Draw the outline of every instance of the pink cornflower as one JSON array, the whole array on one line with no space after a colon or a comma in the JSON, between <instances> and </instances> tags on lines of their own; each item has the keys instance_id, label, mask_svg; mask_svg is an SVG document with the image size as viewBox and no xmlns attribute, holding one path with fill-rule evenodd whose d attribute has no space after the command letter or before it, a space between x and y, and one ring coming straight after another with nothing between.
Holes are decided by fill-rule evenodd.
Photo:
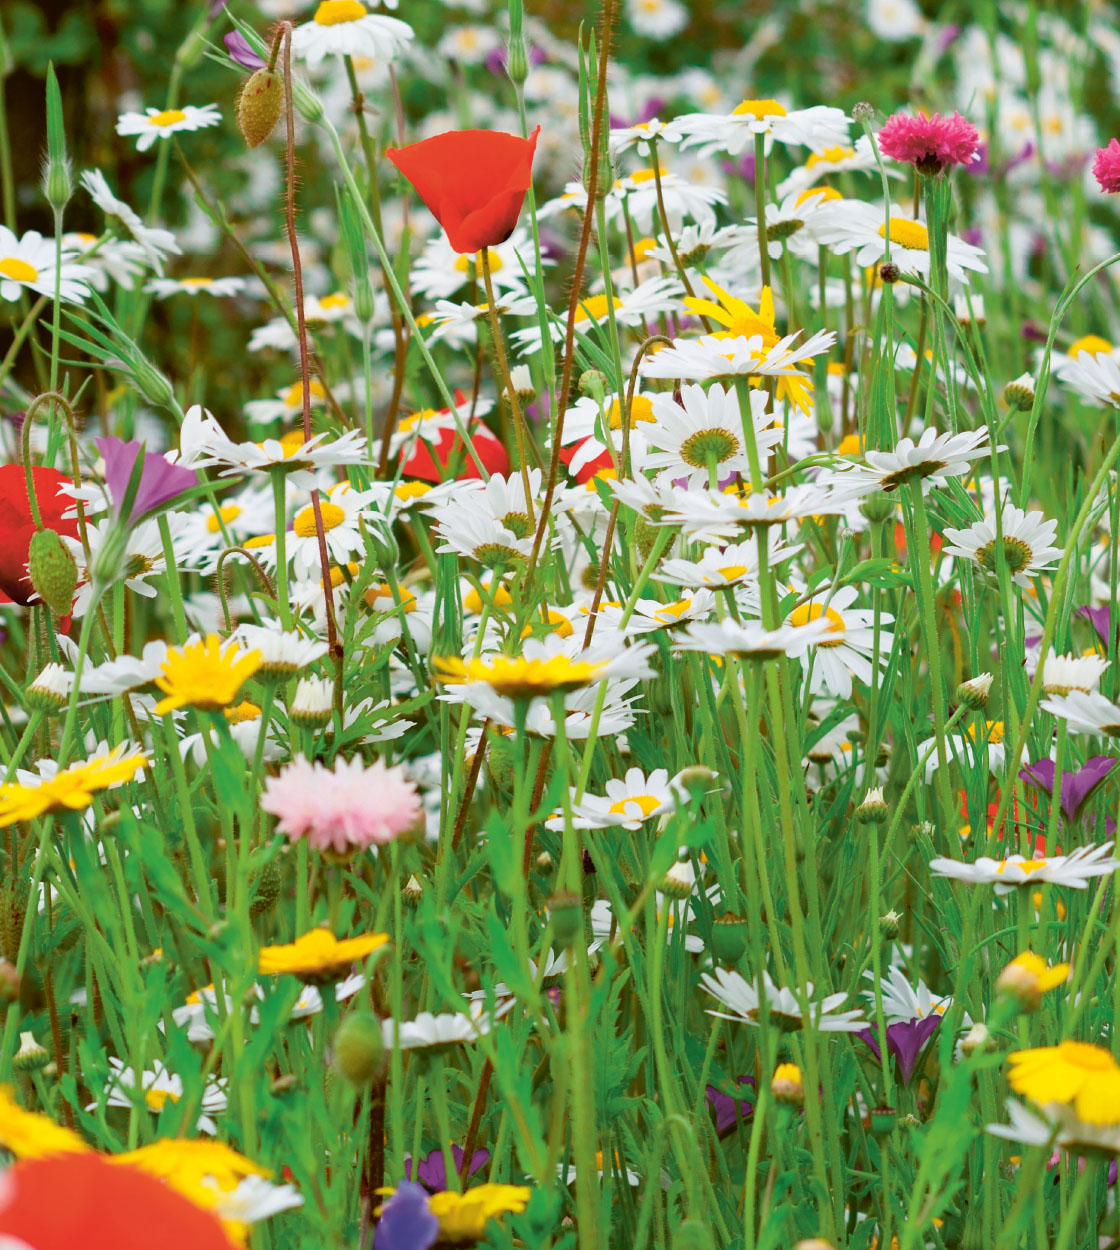
<instances>
[{"instance_id":1,"label":"pink cornflower","mask_svg":"<svg viewBox=\"0 0 1120 1250\"><path fill-rule=\"evenodd\" d=\"M899 113L891 116L879 132L878 140L881 151L892 159L914 165L920 174L934 175L951 166L969 164L978 158L979 134L975 127L958 113L943 117L939 114L915 116Z\"/></svg>"},{"instance_id":2,"label":"pink cornflower","mask_svg":"<svg viewBox=\"0 0 1120 1250\"><path fill-rule=\"evenodd\" d=\"M1093 166L1093 173L1102 191L1110 194L1120 192L1120 143L1116 138L1112 138L1107 146L1097 150Z\"/></svg>"},{"instance_id":3,"label":"pink cornflower","mask_svg":"<svg viewBox=\"0 0 1120 1250\"><path fill-rule=\"evenodd\" d=\"M401 767L387 767L381 760L367 766L361 759L336 760L333 770L318 761L310 763L301 755L266 782L260 808L278 817L278 829L294 841L306 836L313 849L344 857L371 845L389 843L417 825L422 813L420 797Z\"/></svg>"}]
</instances>

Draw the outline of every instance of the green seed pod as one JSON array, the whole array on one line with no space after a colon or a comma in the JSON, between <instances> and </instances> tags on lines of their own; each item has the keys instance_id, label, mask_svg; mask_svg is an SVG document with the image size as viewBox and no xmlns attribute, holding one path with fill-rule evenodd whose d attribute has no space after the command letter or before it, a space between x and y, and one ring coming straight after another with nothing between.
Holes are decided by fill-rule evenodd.
<instances>
[{"instance_id":1,"label":"green seed pod","mask_svg":"<svg viewBox=\"0 0 1120 1250\"><path fill-rule=\"evenodd\" d=\"M275 860L263 866L257 877L252 901L250 908L250 915L255 917L269 910L280 895L283 882L283 875L279 865Z\"/></svg>"},{"instance_id":2,"label":"green seed pod","mask_svg":"<svg viewBox=\"0 0 1120 1250\"><path fill-rule=\"evenodd\" d=\"M746 919L732 912L728 912L716 918L713 925L710 945L713 956L721 963L736 964L745 952L748 938Z\"/></svg>"},{"instance_id":3,"label":"green seed pod","mask_svg":"<svg viewBox=\"0 0 1120 1250\"><path fill-rule=\"evenodd\" d=\"M369 1084L380 1075L384 1068L385 1057L380 1021L370 1012L353 1012L344 1019L335 1036L335 1064L340 1073L352 1084L362 1086Z\"/></svg>"},{"instance_id":4,"label":"green seed pod","mask_svg":"<svg viewBox=\"0 0 1120 1250\"><path fill-rule=\"evenodd\" d=\"M31 582L40 597L58 616L65 616L71 612L78 577L75 559L56 531L49 529L39 529L32 537L29 545L28 562Z\"/></svg>"},{"instance_id":5,"label":"green seed pod","mask_svg":"<svg viewBox=\"0 0 1120 1250\"><path fill-rule=\"evenodd\" d=\"M898 504L888 495L882 492L877 492L863 499L859 506L861 513L869 520L873 522L884 522L894 515Z\"/></svg>"},{"instance_id":6,"label":"green seed pod","mask_svg":"<svg viewBox=\"0 0 1120 1250\"><path fill-rule=\"evenodd\" d=\"M238 125L249 148L254 149L264 142L272 132L283 110L285 97L283 79L275 72L263 67L254 72L244 83L238 96L236 108Z\"/></svg>"}]
</instances>

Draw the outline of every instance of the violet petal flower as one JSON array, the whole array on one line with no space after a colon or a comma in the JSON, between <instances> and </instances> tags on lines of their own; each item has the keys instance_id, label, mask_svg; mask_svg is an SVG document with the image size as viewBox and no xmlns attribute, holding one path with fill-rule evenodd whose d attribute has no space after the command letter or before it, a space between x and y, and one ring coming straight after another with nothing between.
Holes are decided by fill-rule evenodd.
<instances>
[{"instance_id":1,"label":"violet petal flower","mask_svg":"<svg viewBox=\"0 0 1120 1250\"><path fill-rule=\"evenodd\" d=\"M132 507L130 519L138 519L178 496L197 482L195 471L168 462L165 457L156 453L145 453L140 483ZM102 437L94 440L105 463L105 477L114 512L117 516L125 497L136 460L143 446L138 440L124 441L114 437Z\"/></svg>"},{"instance_id":2,"label":"violet petal flower","mask_svg":"<svg viewBox=\"0 0 1120 1250\"><path fill-rule=\"evenodd\" d=\"M925 1017L912 1019L908 1022L898 1022L888 1025L886 1031L888 1052L894 1056L904 1084L909 1084L921 1053L925 1045L941 1023L942 1017L934 1012ZM866 1043L878 1060L880 1053L877 1038L877 1026L873 1024L868 1028L861 1031L856 1035Z\"/></svg>"},{"instance_id":3,"label":"violet petal flower","mask_svg":"<svg viewBox=\"0 0 1120 1250\"><path fill-rule=\"evenodd\" d=\"M1067 822L1075 822L1079 817L1082 809L1105 780L1117 762L1115 758L1104 756L1092 756L1079 770L1063 772L1061 783L1060 808ZM1052 796L1056 769L1054 761L1046 758L1020 769L1020 779L1043 790L1047 795Z\"/></svg>"},{"instance_id":4,"label":"violet petal flower","mask_svg":"<svg viewBox=\"0 0 1120 1250\"><path fill-rule=\"evenodd\" d=\"M428 1207L428 1195L421 1185L402 1180L382 1208L374 1239L374 1250L428 1250L436 1241L439 1231L439 1221Z\"/></svg>"},{"instance_id":5,"label":"violet petal flower","mask_svg":"<svg viewBox=\"0 0 1120 1250\"><path fill-rule=\"evenodd\" d=\"M223 39L231 59L237 64L251 71L264 67L265 63L264 59L257 54L240 31L235 30L226 34Z\"/></svg>"},{"instance_id":6,"label":"violet petal flower","mask_svg":"<svg viewBox=\"0 0 1120 1250\"><path fill-rule=\"evenodd\" d=\"M429 1191L433 1193L444 1192L448 1187L444 1156L441 1149L435 1149L419 1160L416 1179ZM490 1160L490 1152L483 1147L472 1153L467 1175L468 1177L484 1166ZM463 1149L457 1145L452 1145L451 1152L454 1166L457 1173L461 1171L464 1155ZM405 1177L412 1181L412 1168L411 1159L405 1158Z\"/></svg>"},{"instance_id":7,"label":"violet petal flower","mask_svg":"<svg viewBox=\"0 0 1120 1250\"><path fill-rule=\"evenodd\" d=\"M1089 606L1083 606L1076 609L1077 613L1089 621L1103 642L1107 645L1109 641L1110 627L1110 609L1108 605L1097 608Z\"/></svg>"},{"instance_id":8,"label":"violet petal flower","mask_svg":"<svg viewBox=\"0 0 1120 1250\"><path fill-rule=\"evenodd\" d=\"M722 1092L713 1085L706 1085L706 1096L715 1113L715 1125L717 1136L722 1138L736 1128L739 1123L750 1119L754 1112L754 1105L751 1101L736 1099ZM755 1079L748 1075L742 1075L736 1078L736 1085L749 1085L753 1091L755 1087Z\"/></svg>"}]
</instances>

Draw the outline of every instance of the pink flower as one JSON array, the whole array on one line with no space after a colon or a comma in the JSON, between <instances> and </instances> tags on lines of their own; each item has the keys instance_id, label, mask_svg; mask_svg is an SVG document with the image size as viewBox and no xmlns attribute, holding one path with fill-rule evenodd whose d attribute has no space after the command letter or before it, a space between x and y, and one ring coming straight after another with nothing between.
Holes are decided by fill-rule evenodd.
<instances>
[{"instance_id":1,"label":"pink flower","mask_svg":"<svg viewBox=\"0 0 1120 1250\"><path fill-rule=\"evenodd\" d=\"M1097 150L1093 166L1093 172L1102 191L1109 193L1120 193L1120 143L1116 138L1112 138L1107 146Z\"/></svg>"},{"instance_id":2,"label":"pink flower","mask_svg":"<svg viewBox=\"0 0 1120 1250\"><path fill-rule=\"evenodd\" d=\"M336 760L333 770L318 761L310 763L301 755L266 782L260 808L278 817L278 829L294 841L306 836L314 849L344 856L371 845L388 843L415 826L423 814L419 795L400 767L387 767L381 760L367 766L361 759Z\"/></svg>"},{"instance_id":3,"label":"pink flower","mask_svg":"<svg viewBox=\"0 0 1120 1250\"><path fill-rule=\"evenodd\" d=\"M939 114L914 116L900 113L891 116L878 133L880 150L891 159L912 164L922 174L937 174L949 166L969 164L978 158L979 134L975 127L958 113L943 117Z\"/></svg>"}]
</instances>

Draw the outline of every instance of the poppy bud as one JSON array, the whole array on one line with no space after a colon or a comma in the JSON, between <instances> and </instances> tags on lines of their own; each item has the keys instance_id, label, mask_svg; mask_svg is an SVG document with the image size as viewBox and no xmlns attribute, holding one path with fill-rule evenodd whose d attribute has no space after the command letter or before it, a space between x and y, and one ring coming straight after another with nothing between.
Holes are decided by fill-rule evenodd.
<instances>
[{"instance_id":1,"label":"poppy bud","mask_svg":"<svg viewBox=\"0 0 1120 1250\"><path fill-rule=\"evenodd\" d=\"M728 912L716 918L712 928L710 947L713 956L721 963L735 964L742 957L747 945L747 923L745 918L732 912Z\"/></svg>"},{"instance_id":2,"label":"poppy bud","mask_svg":"<svg viewBox=\"0 0 1120 1250\"><path fill-rule=\"evenodd\" d=\"M355 1012L348 1015L343 1021L335 1035L335 1062L338 1069L347 1080L358 1086L370 1084L380 1073L384 1065L384 1048L380 1023L376 1016L368 1012Z\"/></svg>"},{"instance_id":3,"label":"poppy bud","mask_svg":"<svg viewBox=\"0 0 1120 1250\"><path fill-rule=\"evenodd\" d=\"M238 126L249 148L254 149L266 140L272 132L283 110L285 98L283 80L279 75L265 67L257 70L246 79L237 98L236 110Z\"/></svg>"},{"instance_id":4,"label":"poppy bud","mask_svg":"<svg viewBox=\"0 0 1120 1250\"><path fill-rule=\"evenodd\" d=\"M20 981L15 964L6 959L0 958L0 1004L6 1005L18 1001L20 994Z\"/></svg>"},{"instance_id":5,"label":"poppy bud","mask_svg":"<svg viewBox=\"0 0 1120 1250\"><path fill-rule=\"evenodd\" d=\"M283 882L283 877L279 864L274 860L262 867L256 879L253 897L249 910L251 916L255 917L269 910L280 895Z\"/></svg>"},{"instance_id":6,"label":"poppy bud","mask_svg":"<svg viewBox=\"0 0 1120 1250\"><path fill-rule=\"evenodd\" d=\"M495 734L490 737L485 759L487 774L492 784L502 793L512 793L515 776L515 754L514 747L508 736Z\"/></svg>"},{"instance_id":7,"label":"poppy bud","mask_svg":"<svg viewBox=\"0 0 1120 1250\"><path fill-rule=\"evenodd\" d=\"M75 559L56 531L49 529L39 529L32 535L28 550L28 569L31 581L38 595L56 615L65 616L71 612L78 577Z\"/></svg>"}]
</instances>

